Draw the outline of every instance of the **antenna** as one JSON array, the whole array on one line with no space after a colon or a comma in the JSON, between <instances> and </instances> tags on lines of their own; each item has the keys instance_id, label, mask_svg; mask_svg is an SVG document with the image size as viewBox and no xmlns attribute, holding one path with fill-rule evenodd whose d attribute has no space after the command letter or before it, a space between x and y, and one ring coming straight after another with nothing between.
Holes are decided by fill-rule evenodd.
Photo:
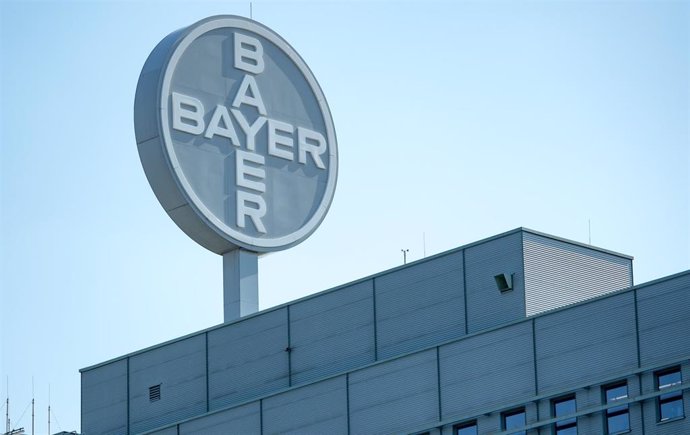
<instances>
[{"instance_id":1,"label":"antenna","mask_svg":"<svg viewBox=\"0 0 690 435\"><path fill-rule=\"evenodd\" d=\"M253 19L253 13L252 6L252 2L249 3L250 9L250 19Z\"/></svg>"},{"instance_id":2,"label":"antenna","mask_svg":"<svg viewBox=\"0 0 690 435\"><path fill-rule=\"evenodd\" d=\"M9 406L9 378L7 375L6 382L6 390L7 394L6 403L6 432L9 433L10 431L10 427Z\"/></svg>"},{"instance_id":3,"label":"antenna","mask_svg":"<svg viewBox=\"0 0 690 435\"><path fill-rule=\"evenodd\" d=\"M34 379L32 375L32 400L31 404L32 408L31 430L31 434L34 435L35 433L35 406L34 408L35 403L34 384Z\"/></svg>"},{"instance_id":4,"label":"antenna","mask_svg":"<svg viewBox=\"0 0 690 435\"><path fill-rule=\"evenodd\" d=\"M50 429L51 422L50 421L51 408L50 403L50 383L48 386L48 409L48 435L50 435L51 432Z\"/></svg>"},{"instance_id":5,"label":"antenna","mask_svg":"<svg viewBox=\"0 0 690 435\"><path fill-rule=\"evenodd\" d=\"M406 264L407 260L407 254L409 251L409 249L401 249L401 251L403 254L404 264Z\"/></svg>"}]
</instances>

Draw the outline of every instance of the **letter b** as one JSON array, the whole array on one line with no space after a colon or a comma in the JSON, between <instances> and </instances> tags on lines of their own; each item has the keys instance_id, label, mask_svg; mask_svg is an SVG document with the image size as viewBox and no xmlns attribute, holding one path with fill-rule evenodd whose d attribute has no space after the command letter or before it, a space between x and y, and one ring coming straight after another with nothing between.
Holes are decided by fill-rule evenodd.
<instances>
[{"instance_id":1,"label":"letter b","mask_svg":"<svg viewBox=\"0 0 690 435\"><path fill-rule=\"evenodd\" d=\"M234 33L234 64L235 68L254 74L258 74L264 71L263 48L260 41L258 39L239 33Z\"/></svg>"}]
</instances>

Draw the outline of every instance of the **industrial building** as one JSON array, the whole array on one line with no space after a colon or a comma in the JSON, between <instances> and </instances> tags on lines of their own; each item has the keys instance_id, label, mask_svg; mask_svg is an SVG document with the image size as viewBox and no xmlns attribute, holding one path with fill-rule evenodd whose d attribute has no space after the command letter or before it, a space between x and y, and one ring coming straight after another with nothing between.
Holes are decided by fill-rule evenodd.
<instances>
[{"instance_id":1,"label":"industrial building","mask_svg":"<svg viewBox=\"0 0 690 435\"><path fill-rule=\"evenodd\" d=\"M82 369L82 433L87 434L423 434L606 434L690 434L690 391L690 271L633 286L632 257L520 228L233 321Z\"/></svg>"}]
</instances>

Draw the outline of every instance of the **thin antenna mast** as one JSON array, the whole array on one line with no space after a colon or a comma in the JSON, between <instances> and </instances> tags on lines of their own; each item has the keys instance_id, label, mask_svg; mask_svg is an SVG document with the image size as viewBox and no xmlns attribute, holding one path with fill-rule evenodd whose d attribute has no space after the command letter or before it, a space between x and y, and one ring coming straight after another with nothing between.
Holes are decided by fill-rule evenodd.
<instances>
[{"instance_id":1,"label":"thin antenna mast","mask_svg":"<svg viewBox=\"0 0 690 435\"><path fill-rule=\"evenodd\" d=\"M253 13L252 2L249 3L250 9L250 19L253 19Z\"/></svg>"},{"instance_id":2,"label":"thin antenna mast","mask_svg":"<svg viewBox=\"0 0 690 435\"><path fill-rule=\"evenodd\" d=\"M7 375L6 382L6 390L7 394L6 403L6 432L9 433L10 431L10 427L9 406L9 378Z\"/></svg>"},{"instance_id":3,"label":"thin antenna mast","mask_svg":"<svg viewBox=\"0 0 690 435\"><path fill-rule=\"evenodd\" d=\"M401 249L401 251L403 254L404 264L406 264L407 260L407 254L409 251L409 249Z\"/></svg>"},{"instance_id":4,"label":"thin antenna mast","mask_svg":"<svg viewBox=\"0 0 690 435\"><path fill-rule=\"evenodd\" d=\"M32 435L35 435L35 402L34 383L34 379L32 376L32 400L31 404L32 408L31 432Z\"/></svg>"},{"instance_id":5,"label":"thin antenna mast","mask_svg":"<svg viewBox=\"0 0 690 435\"><path fill-rule=\"evenodd\" d=\"M50 430L50 416L51 412L50 399L50 385L49 383L48 406L48 435L50 435L51 431Z\"/></svg>"}]
</instances>

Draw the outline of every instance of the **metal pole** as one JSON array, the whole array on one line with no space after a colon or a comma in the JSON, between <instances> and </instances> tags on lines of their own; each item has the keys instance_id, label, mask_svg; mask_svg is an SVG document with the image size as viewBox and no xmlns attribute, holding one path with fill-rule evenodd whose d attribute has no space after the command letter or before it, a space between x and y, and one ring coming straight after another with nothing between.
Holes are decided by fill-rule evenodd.
<instances>
[{"instance_id":1,"label":"metal pole","mask_svg":"<svg viewBox=\"0 0 690 435\"><path fill-rule=\"evenodd\" d=\"M258 311L258 254L241 249L237 249L223 254L223 276L224 298L224 322L229 322L254 313Z\"/></svg>"}]
</instances>

